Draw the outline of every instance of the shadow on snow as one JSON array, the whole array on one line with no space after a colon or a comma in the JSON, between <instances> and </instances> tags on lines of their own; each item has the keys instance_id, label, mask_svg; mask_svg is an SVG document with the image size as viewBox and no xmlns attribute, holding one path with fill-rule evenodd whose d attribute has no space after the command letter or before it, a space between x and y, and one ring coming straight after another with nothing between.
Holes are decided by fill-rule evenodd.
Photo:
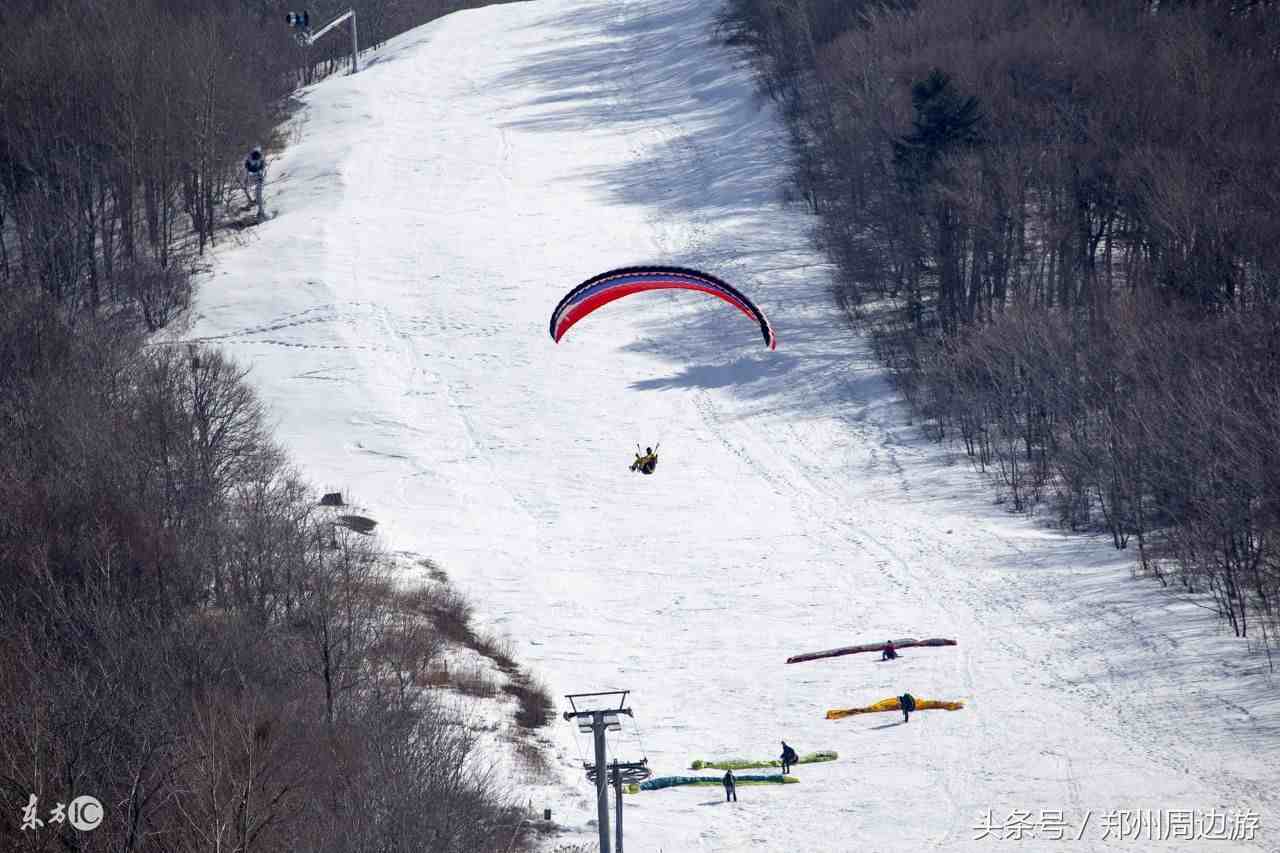
<instances>
[{"instance_id":1,"label":"shadow on snow","mask_svg":"<svg viewBox=\"0 0 1280 853\"><path fill-rule=\"evenodd\" d=\"M772 106L755 94L747 66L721 44L700 0L670 3L643 2L550 16L534 24L562 32L533 62L499 78L498 84L536 93L508 125L528 130L570 130L635 135L638 156L622 165L583 171L584 178L613 203L649 210L660 232L663 222L691 224L695 238L661 258L618 258L618 264L661 262L689 266L719 275L747 293L769 316L781 341L778 353L762 351L759 335L750 322L719 302L685 293L645 294L641 299L666 311L645 338L623 349L655 355L674 364L674 373L633 383L635 390L657 391L681 388L717 388L793 416L824 416L849 410L851 401L889 394L885 382L855 375L850 333L833 306L826 264L815 264L809 239L779 197L788 158L787 140L772 115ZM734 61L708 64L707 52L719 50ZM601 32L605 38L585 44L585 34Z\"/></svg>"}]
</instances>

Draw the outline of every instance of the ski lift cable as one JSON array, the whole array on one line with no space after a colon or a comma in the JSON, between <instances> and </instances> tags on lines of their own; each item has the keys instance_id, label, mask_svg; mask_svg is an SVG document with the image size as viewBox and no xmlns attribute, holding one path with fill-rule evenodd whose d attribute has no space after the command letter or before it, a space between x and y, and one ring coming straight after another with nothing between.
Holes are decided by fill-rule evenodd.
<instances>
[{"instance_id":1,"label":"ski lift cable","mask_svg":"<svg viewBox=\"0 0 1280 853\"><path fill-rule=\"evenodd\" d=\"M579 732L574 732L572 738L577 752L579 756L580 763L584 766L587 764L582 750L579 736Z\"/></svg>"},{"instance_id":2,"label":"ski lift cable","mask_svg":"<svg viewBox=\"0 0 1280 853\"><path fill-rule=\"evenodd\" d=\"M642 759L647 763L648 759L647 750L644 745L644 740L638 723L633 715L632 719L632 723L635 729L636 737L639 744Z\"/></svg>"}]
</instances>

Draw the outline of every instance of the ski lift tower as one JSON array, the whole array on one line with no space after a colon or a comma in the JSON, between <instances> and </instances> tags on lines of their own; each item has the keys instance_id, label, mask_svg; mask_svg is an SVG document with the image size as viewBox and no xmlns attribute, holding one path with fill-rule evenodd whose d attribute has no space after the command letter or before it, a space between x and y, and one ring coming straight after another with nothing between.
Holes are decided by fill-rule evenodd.
<instances>
[{"instance_id":1,"label":"ski lift tower","mask_svg":"<svg viewBox=\"0 0 1280 853\"><path fill-rule=\"evenodd\" d=\"M616 845L614 853L623 853L623 785L640 782L650 777L651 773L647 765L647 758L637 762L621 763L616 759L607 767L609 779L615 787L615 802L616 824L615 831ZM598 774L595 765L586 765L586 773L589 780L599 785ZM604 833L607 837L607 826Z\"/></svg>"},{"instance_id":2,"label":"ski lift tower","mask_svg":"<svg viewBox=\"0 0 1280 853\"><path fill-rule=\"evenodd\" d=\"M594 734L595 764L584 764L588 779L596 784L597 793L598 828L600 839L600 853L610 853L610 842L608 800L608 786L612 776L617 795L617 853L622 853L622 782L638 782L650 776L646 760L621 764L615 760L611 766L606 763L605 731L621 731L619 715L633 716L631 709L624 707L629 690L565 695L573 709L562 713L565 720L577 719L579 731ZM606 702L601 697L618 697L618 708L578 708L576 701L595 700L592 704Z\"/></svg>"},{"instance_id":3,"label":"ski lift tower","mask_svg":"<svg viewBox=\"0 0 1280 853\"><path fill-rule=\"evenodd\" d=\"M332 29L345 21L350 20L351 44L351 74L358 72L358 55L357 24L354 9L349 9L313 34L305 33L305 43L309 46Z\"/></svg>"}]
</instances>

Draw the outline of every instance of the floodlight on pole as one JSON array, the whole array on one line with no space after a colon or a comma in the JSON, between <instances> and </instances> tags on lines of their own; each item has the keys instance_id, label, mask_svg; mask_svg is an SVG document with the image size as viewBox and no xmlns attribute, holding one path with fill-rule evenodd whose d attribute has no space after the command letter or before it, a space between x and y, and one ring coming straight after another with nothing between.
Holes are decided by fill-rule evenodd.
<instances>
[{"instance_id":1,"label":"floodlight on pole","mask_svg":"<svg viewBox=\"0 0 1280 853\"><path fill-rule=\"evenodd\" d=\"M350 20L352 71L354 75L358 70L358 46L357 27L354 9L349 9L313 34L304 32L305 43L309 46L332 29L345 21Z\"/></svg>"}]
</instances>

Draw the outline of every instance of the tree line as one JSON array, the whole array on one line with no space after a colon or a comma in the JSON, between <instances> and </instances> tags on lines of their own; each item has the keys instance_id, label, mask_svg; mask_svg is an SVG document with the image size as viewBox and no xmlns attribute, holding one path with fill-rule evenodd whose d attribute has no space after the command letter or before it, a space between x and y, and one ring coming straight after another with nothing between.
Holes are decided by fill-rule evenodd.
<instances>
[{"instance_id":1,"label":"tree line","mask_svg":"<svg viewBox=\"0 0 1280 853\"><path fill-rule=\"evenodd\" d=\"M127 307L155 331L188 303L190 275L209 242L217 237L223 210L243 185L243 158L254 144L269 145L286 109L288 94L298 85L337 69L349 54L349 42L337 33L307 48L285 20L288 10L307 6L314 30L348 7L356 10L362 46L377 47L392 35L456 9L479 5L473 0L327 0L313 4L299 0L216 0L196 4L172 0L132 0L124 5L83 0L8 0L0 6L0 227L0 290L37 288L74 313Z\"/></svg>"},{"instance_id":2,"label":"tree line","mask_svg":"<svg viewBox=\"0 0 1280 853\"><path fill-rule=\"evenodd\" d=\"M525 733L549 722L550 696L517 669L506 653L467 627L468 606L446 587L399 582L373 542L320 503L268 435L262 406L237 366L212 348L141 347L137 330L115 318L64 323L44 293L0 302L0 478L7 500L0 522L0 844L5 850L433 850L465 852L507 849L527 813L513 804L514 780L498 775L441 687L466 687L444 667L445 638L458 635L502 665L521 710L507 737L524 755L538 747ZM106 821L90 834L51 820L53 805L87 793L105 805Z\"/></svg>"},{"instance_id":3,"label":"tree line","mask_svg":"<svg viewBox=\"0 0 1280 853\"><path fill-rule=\"evenodd\" d=\"M1207 592L1236 632L1269 646L1280 621L1280 309L1280 62L1280 25L1274 2L1017 0L729 0L720 22L727 40L750 50L762 87L782 108L791 137L792 185L817 216L817 242L839 264L841 301L872 327L878 351L936 439L956 439L1016 511L1050 507L1064 527L1107 530L1117 548L1135 547L1139 570L1195 592Z\"/></svg>"},{"instance_id":4,"label":"tree line","mask_svg":"<svg viewBox=\"0 0 1280 853\"><path fill-rule=\"evenodd\" d=\"M217 238L248 147L268 141L296 84L324 72L325 53L306 53L284 22L285 4L274 2L8 0L0 6L0 410L0 659L0 847L6 850L471 851L519 849L524 811L513 803L514 780L498 775L452 697L456 691L513 696L517 726L490 722L532 766L541 754L530 732L549 721L550 699L498 643L470 628L468 603L437 582L405 583L370 538L350 528L317 497L270 435L265 411L240 368L214 348L148 344L148 335L182 311L201 252ZM467 3L355 2L364 45ZM444 652L449 641L467 644L503 670L503 683L447 670ZM102 801L106 819L93 832L78 832L53 810L83 794Z\"/></svg>"}]
</instances>

